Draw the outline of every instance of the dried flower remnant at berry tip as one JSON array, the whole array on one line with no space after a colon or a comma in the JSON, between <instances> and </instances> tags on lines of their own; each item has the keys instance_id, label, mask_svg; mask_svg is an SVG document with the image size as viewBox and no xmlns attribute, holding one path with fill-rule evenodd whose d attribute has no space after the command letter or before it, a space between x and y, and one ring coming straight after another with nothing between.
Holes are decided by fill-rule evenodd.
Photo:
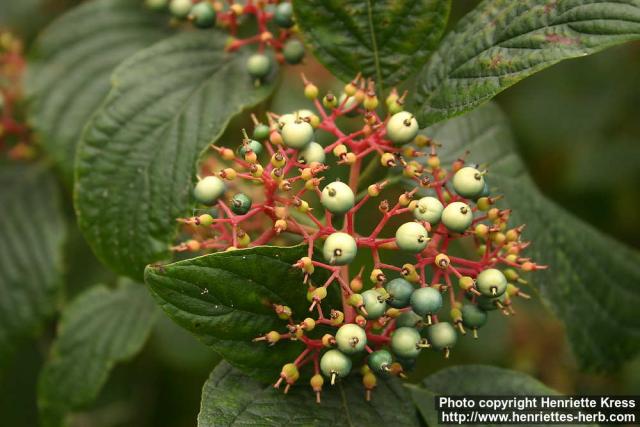
<instances>
[{"instance_id":1,"label":"dried flower remnant at berry tip","mask_svg":"<svg viewBox=\"0 0 640 427\"><path fill-rule=\"evenodd\" d=\"M324 383L333 384L352 373L354 361L366 358L360 370L367 400L380 377L404 376L424 350L437 351L448 357L459 336L471 332L475 338L492 310L513 315L513 297L530 298L518 287L525 282L520 273L544 268L521 254L530 243L522 240L523 226L508 228L511 210L497 208L496 203L501 197L490 192L486 170L466 162L467 152L445 169L437 155L438 144L419 133L412 113L402 110L406 94L399 95L394 89L386 101L386 115L379 115L374 82L358 76L346 86L341 97L328 93L320 97L318 88L303 76L306 97L313 103L316 112L304 109L281 115L267 112L265 123L252 115L255 127L251 137L244 131L239 149L212 145L212 160L205 162L193 196L209 210L197 216L178 219L191 234L191 239L172 248L176 251L224 251L263 245L288 245L298 242L307 244L307 254L293 264L303 273L300 292L305 292L310 305L307 312L299 313L284 305L273 304L274 314L284 321L281 331L267 331L254 339L257 345L272 345L274 352L282 340L297 340L306 346L299 356L283 367L274 387L287 390L300 379L300 370L307 367L313 374L310 385L319 403ZM404 192L398 189L395 200L380 200L381 192L393 190L389 181L375 182L359 194L357 186L366 162L375 162L414 181L417 188ZM457 239L469 240L477 250L470 259L454 255L448 248ZM364 206L377 206L378 216L376 224L358 224ZM400 251L407 261L400 265L386 263L381 256L382 250ZM336 123L343 115L363 124L360 129L347 134ZM330 164L349 172L346 181L329 181L325 176ZM370 255L373 266L371 273L354 263L357 253ZM338 287L342 304L330 306L329 289ZM323 146L316 142L318 133L327 133L333 142ZM325 269L327 278L318 282L316 271ZM322 151L309 156L309 147Z\"/></svg>"},{"instance_id":2,"label":"dried flower remnant at berry tip","mask_svg":"<svg viewBox=\"0 0 640 427\"><path fill-rule=\"evenodd\" d=\"M160 12L165 11L170 12L172 24L177 25L188 22L197 28L208 29L216 26L229 32L230 36L227 43L227 51L233 52L245 46L256 45L258 49L248 59L246 65L247 72L258 86L268 77L275 67L274 58L278 63L299 64L303 60L305 51L303 43L292 36L297 32L291 1L275 1L249 0L241 4L231 0L223 1L201 0L146 0L146 4L149 9ZM238 38L239 30L246 21L256 22L256 34L243 38ZM266 52L268 50L273 51L273 57Z\"/></svg>"},{"instance_id":3,"label":"dried flower remnant at berry tip","mask_svg":"<svg viewBox=\"0 0 640 427\"><path fill-rule=\"evenodd\" d=\"M24 111L24 99L22 89L22 80L25 70L26 63L23 54L23 43L9 31L0 30L0 153L12 160L30 160L35 157L36 151L32 141L32 133L26 122Z\"/></svg>"}]
</instances>

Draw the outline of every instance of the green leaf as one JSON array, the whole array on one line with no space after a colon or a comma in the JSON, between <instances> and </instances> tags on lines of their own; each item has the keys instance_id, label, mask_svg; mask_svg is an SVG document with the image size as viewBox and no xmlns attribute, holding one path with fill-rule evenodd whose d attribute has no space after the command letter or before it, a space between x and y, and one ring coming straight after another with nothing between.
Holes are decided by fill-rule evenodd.
<instances>
[{"instance_id":1,"label":"green leaf","mask_svg":"<svg viewBox=\"0 0 640 427\"><path fill-rule=\"evenodd\" d=\"M79 147L76 168L75 202L81 228L94 251L102 261L120 274L141 279L145 265L169 257L169 245L177 231L176 218L185 215L191 204L191 189L195 180L196 165L201 152L221 135L231 118L246 108L264 100L272 91L273 85L255 86L245 70L246 53L225 53L224 48L226 37L218 32L199 31L180 34L158 43L132 56L117 68L112 78L112 89L103 105L88 124Z\"/></svg>"},{"instance_id":2,"label":"green leaf","mask_svg":"<svg viewBox=\"0 0 640 427\"><path fill-rule=\"evenodd\" d=\"M344 81L351 81L359 71L366 77L373 77L381 85L394 86L406 79L423 65L436 46L442 35L447 22L451 5L450 0L328 0L293 0L298 25L303 31L306 41L311 45L317 58L330 70Z\"/></svg>"},{"instance_id":3,"label":"green leaf","mask_svg":"<svg viewBox=\"0 0 640 427\"><path fill-rule=\"evenodd\" d=\"M164 266L148 266L145 272L145 281L163 309L174 321L195 334L225 359L251 376L270 381L277 377L283 364L294 360L304 347L299 342L285 341L279 342L276 347L269 347L263 342L253 343L253 339L272 330L285 331L286 323L275 315L272 304L276 303L290 306L296 319L307 317L309 303L306 298L307 287L304 283L301 269L292 266L297 260L306 255L306 245L284 248L263 246L253 248L212 254L191 259ZM312 278L316 284L327 279L325 271L318 271ZM331 306L339 306L339 301L334 294L330 294Z\"/></svg>"},{"instance_id":4,"label":"green leaf","mask_svg":"<svg viewBox=\"0 0 640 427\"><path fill-rule=\"evenodd\" d=\"M295 386L286 395L269 384L262 384L249 378L225 363L221 363L212 372L203 389L201 408L198 418L198 427L261 425L302 426L355 426L378 425L413 426L419 425L415 410L406 391L397 381L380 380L369 403L365 400L363 386L357 378L349 378L332 387L326 383L321 397L322 403L317 405L312 389L306 384Z\"/></svg>"},{"instance_id":5,"label":"green leaf","mask_svg":"<svg viewBox=\"0 0 640 427\"><path fill-rule=\"evenodd\" d=\"M153 300L149 295L145 287L123 278L114 290L101 285L94 286L74 299L63 311L56 338L52 346L49 358L40 375L38 387L38 403L41 419L45 426L57 426L61 424L66 413L71 410L83 408L96 398L114 366L135 356L142 348L152 328L158 312Z\"/></svg>"},{"instance_id":6,"label":"green leaf","mask_svg":"<svg viewBox=\"0 0 640 427\"><path fill-rule=\"evenodd\" d=\"M547 387L535 379L523 373L491 366L477 365L468 365L448 368L442 370L424 379L421 385L406 385L423 418L428 425L439 425L435 402L436 396L443 395L490 396L518 396L559 395L556 391ZM494 424L481 424L489 426Z\"/></svg>"},{"instance_id":7,"label":"green leaf","mask_svg":"<svg viewBox=\"0 0 640 427\"><path fill-rule=\"evenodd\" d=\"M421 125L425 126L472 109L487 101L503 90L532 74L565 59L585 56L617 44L640 38L640 0L622 0L613 2L604 0L565 0L561 1L539 0L485 0L470 13L458 22L452 31L447 35L418 76L415 97L416 113Z\"/></svg>"},{"instance_id":8,"label":"green leaf","mask_svg":"<svg viewBox=\"0 0 640 427\"><path fill-rule=\"evenodd\" d=\"M0 366L4 365L20 341L37 333L40 329L43 321L53 314L59 301L60 289L62 282L64 245L67 234L66 225L60 201L60 192L54 176L40 165L14 165L2 164L0 168L0 349Z\"/></svg>"},{"instance_id":9,"label":"green leaf","mask_svg":"<svg viewBox=\"0 0 640 427\"><path fill-rule=\"evenodd\" d=\"M132 54L158 40L167 34L162 15L156 15L144 8L142 2L127 0L93 0L73 9L55 21L41 33L29 56L29 60L26 87L31 103L31 122L36 131L41 145L55 161L68 184L72 183L76 146L84 126L110 90L110 74L116 66Z\"/></svg>"},{"instance_id":10,"label":"green leaf","mask_svg":"<svg viewBox=\"0 0 640 427\"><path fill-rule=\"evenodd\" d=\"M511 224L527 223L524 238L533 242L526 252L539 263L549 265L549 269L531 273L528 278L539 290L544 301L566 325L566 331L576 357L583 369L614 369L640 351L640 320L635 309L640 305L640 253L608 237L566 211L543 195L531 180L515 150L513 139L506 118L496 105L488 104L472 112L428 128L425 133L444 145L439 154L444 162L453 161L466 150L472 151L468 159L478 163L488 163L488 178L492 191L505 195L505 205L513 209Z\"/></svg>"}]
</instances>

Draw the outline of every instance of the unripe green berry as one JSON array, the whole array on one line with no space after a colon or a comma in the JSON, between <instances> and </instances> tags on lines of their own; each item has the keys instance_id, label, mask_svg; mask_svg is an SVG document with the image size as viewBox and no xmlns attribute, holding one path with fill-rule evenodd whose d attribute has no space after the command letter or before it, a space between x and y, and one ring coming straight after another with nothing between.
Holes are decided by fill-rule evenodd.
<instances>
[{"instance_id":1,"label":"unripe green berry","mask_svg":"<svg viewBox=\"0 0 640 427\"><path fill-rule=\"evenodd\" d=\"M387 308L386 299L378 290L374 289L370 289L360 294L362 295L364 308L367 312L366 317L368 319L377 319L384 315Z\"/></svg>"},{"instance_id":2,"label":"unripe green berry","mask_svg":"<svg viewBox=\"0 0 640 427\"><path fill-rule=\"evenodd\" d=\"M424 327L423 317L410 310L402 313L396 319L396 325L398 328L403 327L409 327L414 328L419 331Z\"/></svg>"},{"instance_id":3,"label":"unripe green berry","mask_svg":"<svg viewBox=\"0 0 640 427\"><path fill-rule=\"evenodd\" d=\"M199 28L210 28L214 26L216 21L216 13L212 5L207 1L203 1L198 3L193 6L190 12L190 17L192 17L194 25Z\"/></svg>"},{"instance_id":4,"label":"unripe green berry","mask_svg":"<svg viewBox=\"0 0 640 427\"><path fill-rule=\"evenodd\" d=\"M297 149L301 149L307 146L312 141L314 134L313 126L300 118L286 124L282 127L281 133L284 144L289 147Z\"/></svg>"},{"instance_id":5,"label":"unripe green berry","mask_svg":"<svg viewBox=\"0 0 640 427\"><path fill-rule=\"evenodd\" d=\"M273 18L275 23L280 27L285 28L291 28L294 24L293 15L293 11L291 3L285 2L278 4L275 10Z\"/></svg>"},{"instance_id":6,"label":"unripe green berry","mask_svg":"<svg viewBox=\"0 0 640 427\"><path fill-rule=\"evenodd\" d=\"M346 354L354 354L363 351L367 343L367 338L365 330L356 324L345 324L339 328L335 336L336 343L339 350Z\"/></svg>"},{"instance_id":7,"label":"unripe green berry","mask_svg":"<svg viewBox=\"0 0 640 427\"><path fill-rule=\"evenodd\" d=\"M299 40L295 39L290 39L284 44L282 52L286 62L290 64L296 64L300 63L304 56L305 52L304 45Z\"/></svg>"},{"instance_id":8,"label":"unripe green berry","mask_svg":"<svg viewBox=\"0 0 640 427\"><path fill-rule=\"evenodd\" d=\"M252 201L250 197L243 193L238 193L233 196L230 203L231 209L235 214L239 215L243 215L247 213L251 209Z\"/></svg>"},{"instance_id":9,"label":"unripe green berry","mask_svg":"<svg viewBox=\"0 0 640 427\"><path fill-rule=\"evenodd\" d=\"M270 72L272 67L271 60L267 55L257 53L250 56L247 61L246 66L248 72L253 78L257 79L261 79L267 76Z\"/></svg>"},{"instance_id":10,"label":"unripe green berry","mask_svg":"<svg viewBox=\"0 0 640 427\"><path fill-rule=\"evenodd\" d=\"M422 348L418 345L423 341L419 333L416 329L408 327L402 327L395 330L391 336L391 350L399 357L409 359L417 358Z\"/></svg>"},{"instance_id":11,"label":"unripe green berry","mask_svg":"<svg viewBox=\"0 0 640 427\"><path fill-rule=\"evenodd\" d=\"M401 249L409 252L416 253L421 252L427 245L429 240L427 231L422 224L415 222L407 222L399 227L396 232L395 237L397 246Z\"/></svg>"},{"instance_id":12,"label":"unripe green berry","mask_svg":"<svg viewBox=\"0 0 640 427\"><path fill-rule=\"evenodd\" d=\"M326 158L325 152L323 147L319 143L311 141L308 146L301 151L298 160L299 162L307 165L315 162L320 163L324 163Z\"/></svg>"},{"instance_id":13,"label":"unripe green berry","mask_svg":"<svg viewBox=\"0 0 640 427\"><path fill-rule=\"evenodd\" d=\"M411 283L406 280L402 278L397 278L390 281L385 287L389 295L387 302L391 307L398 308L402 308L406 307L409 303L411 296L414 291L414 287Z\"/></svg>"},{"instance_id":14,"label":"unripe green berry","mask_svg":"<svg viewBox=\"0 0 640 427\"><path fill-rule=\"evenodd\" d=\"M501 295L505 292L507 284L507 280L504 274L500 270L494 269L487 269L478 274L476 281L476 286L483 295L490 297L497 297Z\"/></svg>"},{"instance_id":15,"label":"unripe green berry","mask_svg":"<svg viewBox=\"0 0 640 427\"><path fill-rule=\"evenodd\" d=\"M256 140L263 141L268 138L270 133L270 129L269 126L263 123L259 123L254 127L253 138Z\"/></svg>"},{"instance_id":16,"label":"unripe green berry","mask_svg":"<svg viewBox=\"0 0 640 427\"><path fill-rule=\"evenodd\" d=\"M238 153L243 159L248 150L252 151L257 155L261 154L263 150L263 147L261 143L256 140L250 140L245 144L245 143L241 144L238 148Z\"/></svg>"},{"instance_id":17,"label":"unripe green berry","mask_svg":"<svg viewBox=\"0 0 640 427\"><path fill-rule=\"evenodd\" d=\"M185 19L189 14L191 10L193 5L191 0L171 0L169 7L171 14L175 17L179 19Z\"/></svg>"},{"instance_id":18,"label":"unripe green berry","mask_svg":"<svg viewBox=\"0 0 640 427\"><path fill-rule=\"evenodd\" d=\"M340 181L335 181L325 186L321 195L321 203L326 209L335 214L343 214L352 208L355 203L355 196L351 188L346 184Z\"/></svg>"},{"instance_id":19,"label":"unripe green berry","mask_svg":"<svg viewBox=\"0 0 640 427\"><path fill-rule=\"evenodd\" d=\"M331 349L324 353L320 360L320 369L324 375L332 380L332 385L335 381L335 378L342 378L347 376L351 370L352 366L351 360L347 355L336 349Z\"/></svg>"},{"instance_id":20,"label":"unripe green berry","mask_svg":"<svg viewBox=\"0 0 640 427\"><path fill-rule=\"evenodd\" d=\"M352 117L358 113L356 108L358 104L358 100L353 96L349 96L343 92L338 100L338 105L341 106L341 110L347 112L346 115Z\"/></svg>"},{"instance_id":21,"label":"unripe green berry","mask_svg":"<svg viewBox=\"0 0 640 427\"><path fill-rule=\"evenodd\" d=\"M427 328L427 335L429 342L434 349L439 350L450 349L455 346L457 339L457 334L455 329L449 322L440 322Z\"/></svg>"},{"instance_id":22,"label":"unripe green berry","mask_svg":"<svg viewBox=\"0 0 640 427\"><path fill-rule=\"evenodd\" d=\"M442 222L445 226L448 229L455 232L462 233L473 223L473 213L470 207L466 203L460 202L453 202L445 207L442 213Z\"/></svg>"},{"instance_id":23,"label":"unripe green berry","mask_svg":"<svg viewBox=\"0 0 640 427\"><path fill-rule=\"evenodd\" d=\"M323 256L331 265L345 265L350 263L355 257L357 253L357 245L355 239L349 234L341 232L336 232L328 236L323 246Z\"/></svg>"},{"instance_id":24,"label":"unripe green berry","mask_svg":"<svg viewBox=\"0 0 640 427\"><path fill-rule=\"evenodd\" d=\"M394 144L405 144L410 142L417 136L419 128L417 121L411 113L404 111L395 114L390 118L386 126L387 136Z\"/></svg>"},{"instance_id":25,"label":"unripe green berry","mask_svg":"<svg viewBox=\"0 0 640 427\"><path fill-rule=\"evenodd\" d=\"M393 363L393 358L390 352L386 350L382 349L373 352L369 354L367 361L368 366L375 372L380 374L384 374L388 373L390 365Z\"/></svg>"},{"instance_id":26,"label":"unripe green berry","mask_svg":"<svg viewBox=\"0 0 640 427\"><path fill-rule=\"evenodd\" d=\"M222 196L226 189L226 186L223 180L215 176L207 176L199 181L194 188L194 196L198 202L207 205L213 205Z\"/></svg>"},{"instance_id":27,"label":"unripe green berry","mask_svg":"<svg viewBox=\"0 0 640 427\"><path fill-rule=\"evenodd\" d=\"M417 201L416 206L413 212L415 218L420 221L425 221L431 224L434 224L440 221L441 217L444 207L442 203L435 197L423 197Z\"/></svg>"},{"instance_id":28,"label":"unripe green berry","mask_svg":"<svg viewBox=\"0 0 640 427\"><path fill-rule=\"evenodd\" d=\"M411 296L410 301L412 309L415 313L423 317L429 315L434 314L443 306L442 294L435 289L430 287L423 287L415 290Z\"/></svg>"},{"instance_id":29,"label":"unripe green berry","mask_svg":"<svg viewBox=\"0 0 640 427\"><path fill-rule=\"evenodd\" d=\"M462 316L462 321L464 325L469 328L476 329L482 327L486 323L488 316L487 312L483 310L475 305L471 304L464 304L461 310Z\"/></svg>"}]
</instances>

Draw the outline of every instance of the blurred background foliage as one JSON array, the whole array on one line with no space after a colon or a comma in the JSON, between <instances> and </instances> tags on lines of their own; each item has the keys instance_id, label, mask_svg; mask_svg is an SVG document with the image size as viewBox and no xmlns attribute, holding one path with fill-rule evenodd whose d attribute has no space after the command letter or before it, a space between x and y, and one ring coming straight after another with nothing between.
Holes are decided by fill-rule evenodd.
<instances>
[{"instance_id":1,"label":"blurred background foliage","mask_svg":"<svg viewBox=\"0 0 640 427\"><path fill-rule=\"evenodd\" d=\"M640 229L637 224L640 205L640 44L629 44L577 60L566 61L531 77L499 95L496 99L510 118L519 150L536 182L547 196L599 229L636 248L640 248ZM215 354L162 315L144 351L129 363L117 367L93 407L74 417L73 426L165 426L170 427L194 426L199 408L201 387L218 360ZM412 377L416 380L447 366L469 363L483 363L525 371L564 394L637 394L640 390L640 358L628 362L616 372L607 374L587 374L579 372L565 340L562 325L534 298L527 303L521 302L516 306L517 314L510 319L493 312L490 327L482 330L478 342L466 337L447 361L436 354L423 354ZM0 413L7 426L37 426L35 393L38 373L55 330L55 318L39 340L25 343L0 380ZM27 45L46 23L79 0L0 0L0 27L10 27L23 37ZM93 283L112 283L115 277L95 259L78 231L73 229L67 247L72 261L67 268L65 296L66 301ZM288 67L284 74L281 87L266 108L278 113L309 105L303 94L298 73L302 71L323 89L337 89L342 86L309 55L304 67ZM222 138L234 142L242 127L251 127L247 116L234 121ZM450 26L479 2L455 1ZM69 221L73 221L70 195L66 193Z\"/></svg>"}]
</instances>

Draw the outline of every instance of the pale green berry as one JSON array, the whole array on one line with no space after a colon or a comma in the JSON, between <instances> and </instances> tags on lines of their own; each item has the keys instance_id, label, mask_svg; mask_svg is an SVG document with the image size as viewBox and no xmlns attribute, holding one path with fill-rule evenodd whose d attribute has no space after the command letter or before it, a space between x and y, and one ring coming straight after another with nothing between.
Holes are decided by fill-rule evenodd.
<instances>
[{"instance_id":1,"label":"pale green berry","mask_svg":"<svg viewBox=\"0 0 640 427\"><path fill-rule=\"evenodd\" d=\"M280 27L285 28L289 28L294 25L293 14L293 9L291 3L283 2L277 5L273 16L274 22Z\"/></svg>"},{"instance_id":2,"label":"pale green berry","mask_svg":"<svg viewBox=\"0 0 640 427\"><path fill-rule=\"evenodd\" d=\"M345 324L339 328L335 336L336 343L339 350L346 354L354 354L363 351L367 343L367 337L364 329L356 324Z\"/></svg>"},{"instance_id":3,"label":"pale green berry","mask_svg":"<svg viewBox=\"0 0 640 427\"><path fill-rule=\"evenodd\" d=\"M181 19L185 19L189 14L191 10L193 5L191 0L171 0L169 7L171 14L175 17Z\"/></svg>"},{"instance_id":4,"label":"pale green berry","mask_svg":"<svg viewBox=\"0 0 640 427\"><path fill-rule=\"evenodd\" d=\"M291 39L285 43L282 52L286 62L290 64L296 64L300 63L304 56L305 52L304 45L300 41L295 39Z\"/></svg>"},{"instance_id":5,"label":"pale green berry","mask_svg":"<svg viewBox=\"0 0 640 427\"><path fill-rule=\"evenodd\" d=\"M411 296L414 291L414 287L411 283L406 280L402 278L396 278L387 283L385 287L389 295L387 302L391 307L398 308L402 308L406 307L409 303Z\"/></svg>"},{"instance_id":6,"label":"pale green berry","mask_svg":"<svg viewBox=\"0 0 640 427\"><path fill-rule=\"evenodd\" d=\"M434 224L440 221L441 217L444 207L442 203L437 198L428 196L422 198L417 201L416 206L413 212L415 218L420 221L425 221L431 224Z\"/></svg>"},{"instance_id":7,"label":"pale green berry","mask_svg":"<svg viewBox=\"0 0 640 427\"><path fill-rule=\"evenodd\" d=\"M353 96L346 97L348 96L344 93L338 98L338 106L342 106L340 110L348 112L347 115L351 116L355 116L357 114L357 110L358 100Z\"/></svg>"},{"instance_id":8,"label":"pale green berry","mask_svg":"<svg viewBox=\"0 0 640 427\"><path fill-rule=\"evenodd\" d=\"M331 349L324 353L320 360L320 368L322 372L326 377L331 378L333 384L336 378L342 378L347 376L351 370L352 366L351 360L347 355L336 349Z\"/></svg>"},{"instance_id":9,"label":"pale green berry","mask_svg":"<svg viewBox=\"0 0 640 427\"><path fill-rule=\"evenodd\" d=\"M397 230L395 236L397 246L401 249L409 252L416 253L420 252L425 249L429 240L427 231L423 225L417 222L408 222L401 225Z\"/></svg>"},{"instance_id":10,"label":"pale green berry","mask_svg":"<svg viewBox=\"0 0 640 427\"><path fill-rule=\"evenodd\" d=\"M256 155L260 155L263 151L263 147L261 143L256 140L249 140L245 145L244 143L239 146L237 150L241 157L245 158L244 157L247 151L249 150L253 151Z\"/></svg>"},{"instance_id":11,"label":"pale green berry","mask_svg":"<svg viewBox=\"0 0 640 427\"><path fill-rule=\"evenodd\" d=\"M335 181L325 186L321 195L321 203L326 209L335 214L342 214L353 208L355 201L355 196L351 188L346 184L340 181Z\"/></svg>"},{"instance_id":12,"label":"pale green berry","mask_svg":"<svg viewBox=\"0 0 640 427\"><path fill-rule=\"evenodd\" d=\"M505 292L507 285L507 279L501 271L497 269L487 269L478 274L476 281L476 286L483 295L490 297L497 297L501 295Z\"/></svg>"},{"instance_id":13,"label":"pale green berry","mask_svg":"<svg viewBox=\"0 0 640 427\"><path fill-rule=\"evenodd\" d=\"M247 70L252 77L256 79L261 79L265 77L270 73L272 65L271 64L271 59L266 55L257 53L250 56L247 61L246 66Z\"/></svg>"},{"instance_id":14,"label":"pale green berry","mask_svg":"<svg viewBox=\"0 0 640 427\"><path fill-rule=\"evenodd\" d=\"M410 142L417 136L419 128L418 123L414 116L411 113L404 111L395 114L388 120L386 127L387 136L394 144L405 144Z\"/></svg>"},{"instance_id":15,"label":"pale green berry","mask_svg":"<svg viewBox=\"0 0 640 427\"><path fill-rule=\"evenodd\" d=\"M341 232L335 232L328 236L323 245L323 256L331 265L345 265L350 263L355 257L357 253L357 245L355 239L349 234Z\"/></svg>"},{"instance_id":16,"label":"pale green berry","mask_svg":"<svg viewBox=\"0 0 640 427\"><path fill-rule=\"evenodd\" d=\"M408 327L401 327L396 329L391 336L391 348L394 353L401 358L412 359L416 358L419 354L421 350L420 344L422 341L420 334L416 329Z\"/></svg>"},{"instance_id":17,"label":"pale green berry","mask_svg":"<svg viewBox=\"0 0 640 427\"><path fill-rule=\"evenodd\" d=\"M466 203L460 202L454 202L447 205L442 212L442 222L446 227L448 229L455 232L462 233L473 223L473 213L470 207Z\"/></svg>"},{"instance_id":18,"label":"pale green berry","mask_svg":"<svg viewBox=\"0 0 640 427\"><path fill-rule=\"evenodd\" d=\"M207 1L203 1L198 3L193 6L190 12L190 16L193 20L194 25L199 28L209 28L215 25L216 19L216 13L212 5Z\"/></svg>"},{"instance_id":19,"label":"pale green berry","mask_svg":"<svg viewBox=\"0 0 640 427\"><path fill-rule=\"evenodd\" d=\"M226 189L226 186L223 180L215 176L207 176L199 181L194 188L194 196L198 202L207 205L213 205L224 193Z\"/></svg>"},{"instance_id":20,"label":"pale green berry","mask_svg":"<svg viewBox=\"0 0 640 427\"><path fill-rule=\"evenodd\" d=\"M386 299L380 292L375 289L370 289L360 294L362 295L364 308L367 313L365 317L368 319L377 319L381 317L385 313L387 308Z\"/></svg>"},{"instance_id":21,"label":"pale green berry","mask_svg":"<svg viewBox=\"0 0 640 427\"><path fill-rule=\"evenodd\" d=\"M323 146L316 142L311 142L308 146L301 151L299 157L298 162L305 164L310 164L314 162L320 163L324 163L326 157L325 152Z\"/></svg>"},{"instance_id":22,"label":"pale green berry","mask_svg":"<svg viewBox=\"0 0 640 427\"><path fill-rule=\"evenodd\" d=\"M475 168L471 167L463 167L454 174L452 181L453 187L457 194L463 197L472 199L478 196L483 192L485 185L483 174Z\"/></svg>"},{"instance_id":23,"label":"pale green berry","mask_svg":"<svg viewBox=\"0 0 640 427\"><path fill-rule=\"evenodd\" d=\"M482 327L486 323L488 316L487 312L483 310L475 305L471 304L464 304L461 310L462 316L462 321L464 325L469 328L476 329Z\"/></svg>"},{"instance_id":24,"label":"pale green berry","mask_svg":"<svg viewBox=\"0 0 640 427\"><path fill-rule=\"evenodd\" d=\"M427 328L427 334L428 340L432 347L437 350L451 349L457 343L457 334L455 329L449 322L440 322Z\"/></svg>"},{"instance_id":25,"label":"pale green berry","mask_svg":"<svg viewBox=\"0 0 640 427\"><path fill-rule=\"evenodd\" d=\"M386 374L388 371L390 366L393 362L393 358L390 352L386 350L382 349L370 353L367 359L367 363L370 368L375 372L379 374Z\"/></svg>"},{"instance_id":26,"label":"pale green berry","mask_svg":"<svg viewBox=\"0 0 640 427\"><path fill-rule=\"evenodd\" d=\"M435 289L428 287L424 287L415 290L411 296L410 301L412 309L415 313L423 317L429 315L434 314L443 306L442 294Z\"/></svg>"},{"instance_id":27,"label":"pale green berry","mask_svg":"<svg viewBox=\"0 0 640 427\"><path fill-rule=\"evenodd\" d=\"M283 141L286 146L297 149L305 148L312 140L314 135L314 129L309 123L301 119L297 119L291 122L287 122L282 128L281 132Z\"/></svg>"}]
</instances>

